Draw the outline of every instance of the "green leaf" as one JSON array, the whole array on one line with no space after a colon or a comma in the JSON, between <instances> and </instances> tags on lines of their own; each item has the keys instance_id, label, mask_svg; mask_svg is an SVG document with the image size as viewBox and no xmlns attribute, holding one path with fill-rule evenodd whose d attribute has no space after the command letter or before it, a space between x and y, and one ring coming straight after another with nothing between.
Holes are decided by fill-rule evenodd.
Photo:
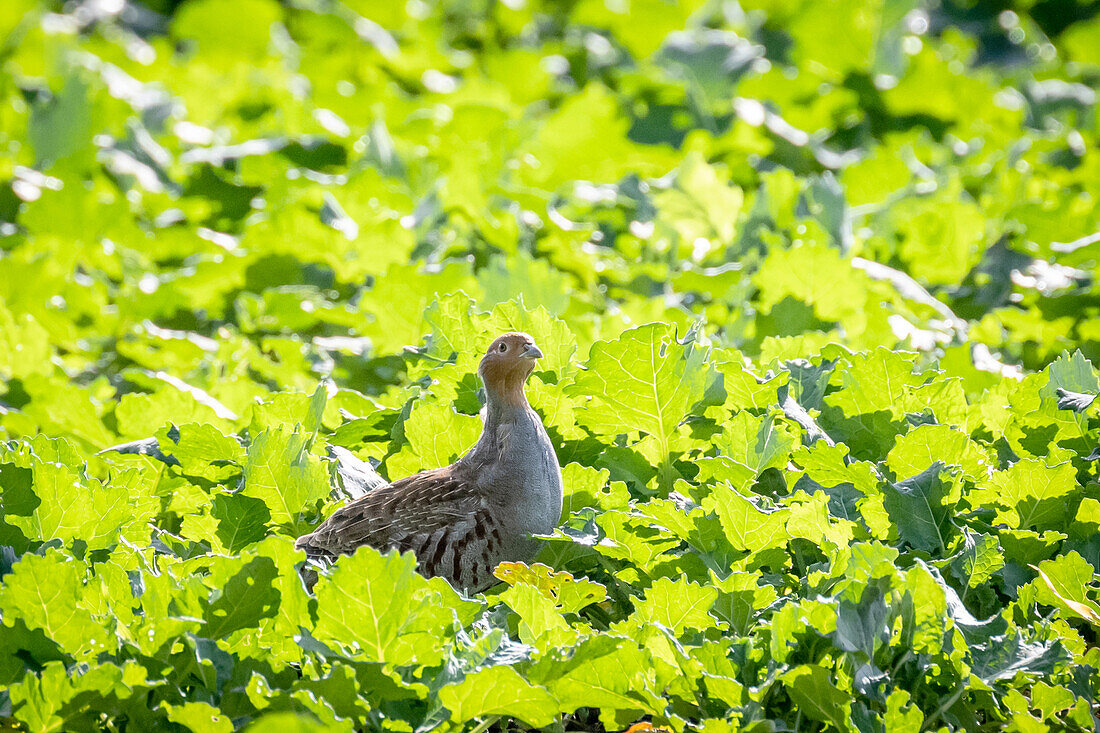
<instances>
[{"instance_id":1,"label":"green leaf","mask_svg":"<svg viewBox=\"0 0 1100 733\"><path fill-rule=\"evenodd\" d=\"M12 572L4 577L0 592L0 614L7 618L19 618L31 629L40 629L66 652L80 658L89 659L100 653L109 651L117 643L106 626L81 607L80 600L86 592L83 580L83 565L53 549L43 556L26 554L14 566Z\"/></svg>"},{"instance_id":2,"label":"green leaf","mask_svg":"<svg viewBox=\"0 0 1100 733\"><path fill-rule=\"evenodd\" d=\"M439 692L440 702L451 711L451 720L456 723L463 723L485 715L497 715L514 717L533 727L547 726L553 720L558 708L557 700L543 688L526 682L513 668L502 666L492 666L467 675L460 683L443 686Z\"/></svg>"},{"instance_id":3,"label":"green leaf","mask_svg":"<svg viewBox=\"0 0 1100 733\"><path fill-rule=\"evenodd\" d=\"M701 242L705 248L703 254L713 246L722 246L733 241L737 220L744 200L741 188L729 184L698 152L691 152L682 162L677 173L675 187L660 193L655 197L659 213L659 220L676 232L686 249L698 253Z\"/></svg>"},{"instance_id":4,"label":"green leaf","mask_svg":"<svg viewBox=\"0 0 1100 733\"><path fill-rule=\"evenodd\" d=\"M988 582L994 573L1003 568L1005 563L1004 556L999 547L997 538L991 535L975 535L967 531L964 535L963 549L951 560L950 567L954 574L963 581L965 588L977 588Z\"/></svg>"},{"instance_id":5,"label":"green leaf","mask_svg":"<svg viewBox=\"0 0 1100 733\"><path fill-rule=\"evenodd\" d=\"M482 430L481 420L476 416L458 413L452 405L440 403L430 399L419 399L412 403L411 412L404 422L404 434L409 443L408 449L387 459L388 474L393 480L425 470L449 465L474 446Z\"/></svg>"},{"instance_id":6,"label":"green leaf","mask_svg":"<svg viewBox=\"0 0 1100 733\"><path fill-rule=\"evenodd\" d=\"M675 333L664 324L652 324L624 332L617 340L595 344L583 372L577 375L571 392L579 397L592 397L594 401L581 412L581 422L601 435L612 436L635 429L667 441L676 427L686 416L690 407L702 397L704 372L701 351L690 342L682 344L675 340Z\"/></svg>"},{"instance_id":7,"label":"green leaf","mask_svg":"<svg viewBox=\"0 0 1100 733\"><path fill-rule=\"evenodd\" d=\"M760 288L759 309L768 312L787 297L812 307L815 317L827 322L841 322L856 333L866 330L867 318L864 309L869 282L867 275L854 268L838 250L817 242L813 242L787 248L772 250L752 280Z\"/></svg>"},{"instance_id":8,"label":"green leaf","mask_svg":"<svg viewBox=\"0 0 1100 733\"><path fill-rule=\"evenodd\" d=\"M552 647L570 646L578 640L578 632L571 627L557 607L554 599L541 592L537 587L525 582L520 582L513 585L500 595L500 599L516 612L519 617L517 632L520 640L540 650L545 650Z\"/></svg>"},{"instance_id":9,"label":"green leaf","mask_svg":"<svg viewBox=\"0 0 1100 733\"><path fill-rule=\"evenodd\" d=\"M177 438L173 440L169 437L172 431L164 429L157 432L158 446L165 455L174 457L179 463L184 474L214 481L224 480L237 473L245 462L245 451L235 437L226 435L211 424L190 423L181 425L175 430Z\"/></svg>"},{"instance_id":10,"label":"green leaf","mask_svg":"<svg viewBox=\"0 0 1100 733\"><path fill-rule=\"evenodd\" d=\"M658 701L647 691L644 679L649 666L648 655L626 640L607 636L598 636L587 639L571 649L552 650L537 661L529 670L527 676L530 683L544 687L557 699L560 712L572 712L581 707L599 708L603 711L624 710L656 713Z\"/></svg>"},{"instance_id":11,"label":"green leaf","mask_svg":"<svg viewBox=\"0 0 1100 733\"><path fill-rule=\"evenodd\" d=\"M274 615L279 607L280 592L271 585L277 574L275 563L268 557L258 557L242 567L215 596L209 606L204 609L205 635L213 639L222 638L238 630L256 626L260 620Z\"/></svg>"},{"instance_id":12,"label":"green leaf","mask_svg":"<svg viewBox=\"0 0 1100 733\"><path fill-rule=\"evenodd\" d=\"M224 548L231 553L238 552L249 545L266 537L268 523L271 519L271 514L265 501L238 493L224 494L214 496L209 514L218 521L216 533Z\"/></svg>"},{"instance_id":13,"label":"green leaf","mask_svg":"<svg viewBox=\"0 0 1100 733\"><path fill-rule=\"evenodd\" d=\"M715 588L690 582L683 578L673 580L666 578L659 578L648 589L643 600L635 602L635 618L640 621L660 624L678 637L689 629L704 631L715 626L715 619L708 613L717 598L718 592Z\"/></svg>"},{"instance_id":14,"label":"green leaf","mask_svg":"<svg viewBox=\"0 0 1100 733\"><path fill-rule=\"evenodd\" d=\"M723 453L737 463L749 469L754 477L769 468L786 466L792 446L797 442L781 425L777 425L772 414L759 419L746 412L739 412L725 423L722 434L715 442L721 449Z\"/></svg>"},{"instance_id":15,"label":"green leaf","mask_svg":"<svg viewBox=\"0 0 1100 733\"><path fill-rule=\"evenodd\" d=\"M997 490L996 501L1011 510L1008 517L1014 526L1024 529L1061 529L1068 525L1066 498L1077 490L1075 470L1069 462L1050 467L1038 459L1024 458L1007 470L995 472L990 481Z\"/></svg>"},{"instance_id":16,"label":"green leaf","mask_svg":"<svg viewBox=\"0 0 1100 733\"><path fill-rule=\"evenodd\" d=\"M585 370L577 375L568 394L592 400L578 414L578 420L597 435L612 436L637 430L654 437L661 456L668 456L676 428L688 415L690 409L703 397L706 375L703 351L689 338L683 345L675 340L675 330L664 324L652 324L627 331L614 341L600 341L593 345ZM666 469L664 481L666 489L671 487L669 459L661 461Z\"/></svg>"},{"instance_id":17,"label":"green leaf","mask_svg":"<svg viewBox=\"0 0 1100 733\"><path fill-rule=\"evenodd\" d=\"M1100 605L1088 597L1089 590L1094 588L1095 568L1076 552L1072 552L1041 563L1037 567L1032 566L1039 574L1039 578L1031 583L1036 587L1036 598L1041 603L1058 608L1065 613L1078 618L1082 618L1100 626Z\"/></svg>"},{"instance_id":18,"label":"green leaf","mask_svg":"<svg viewBox=\"0 0 1100 733\"><path fill-rule=\"evenodd\" d=\"M853 730L850 720L851 716L851 695L840 690L833 682L829 671L817 665L803 664L788 671L782 676L782 680L792 700L807 717L832 726L839 731Z\"/></svg>"},{"instance_id":19,"label":"green leaf","mask_svg":"<svg viewBox=\"0 0 1100 733\"><path fill-rule=\"evenodd\" d=\"M8 310L0 299L0 379L20 379L31 374L52 374L50 360L52 351L49 340L49 333L29 314L25 313L17 315Z\"/></svg>"},{"instance_id":20,"label":"green leaf","mask_svg":"<svg viewBox=\"0 0 1100 733\"><path fill-rule=\"evenodd\" d=\"M284 428L272 428L261 432L255 436L249 447L244 468L242 495L262 500L270 511L271 521L288 533L296 536L302 534L306 527L302 522L303 513L308 511L311 505L328 495L330 489L328 472L322 462L310 452L312 437L296 430L292 432Z\"/></svg>"},{"instance_id":21,"label":"green leaf","mask_svg":"<svg viewBox=\"0 0 1100 733\"><path fill-rule=\"evenodd\" d=\"M165 702L162 706L171 722L179 724L196 733L231 733L234 729L232 721L220 713L217 707L201 701L190 701L175 705Z\"/></svg>"},{"instance_id":22,"label":"green leaf","mask_svg":"<svg viewBox=\"0 0 1100 733\"><path fill-rule=\"evenodd\" d=\"M365 660L398 664L418 663L429 665L444 654L439 641L453 635L449 624L462 619L455 613L460 604L454 591L443 581L441 586L449 591L450 598L433 591L427 580L415 572L416 559L411 553L399 554L392 551L384 555L369 547L362 547L352 556L341 558L330 575L321 577L315 589L317 600L317 621L312 633L318 641L349 650L349 654Z\"/></svg>"},{"instance_id":23,"label":"green leaf","mask_svg":"<svg viewBox=\"0 0 1100 733\"><path fill-rule=\"evenodd\" d=\"M27 537L43 541L57 538L68 544L79 540L92 550L108 548L117 542L120 534L144 524L156 511L157 499L153 496L146 476L138 469L125 469L116 473L108 487L100 479L87 477L80 468L51 460L52 456L47 455L42 458L33 455L29 460L32 472L32 489L39 502L28 516L9 514L6 521L20 528ZM47 447L40 439L31 450L40 451Z\"/></svg>"},{"instance_id":24,"label":"green leaf","mask_svg":"<svg viewBox=\"0 0 1100 733\"><path fill-rule=\"evenodd\" d=\"M941 554L946 550L954 525L952 519L954 502L951 497L953 492L953 482L943 480L941 475L944 470L943 464L937 461L920 473L906 480L886 486L884 504L891 519L897 527L900 538L915 548Z\"/></svg>"},{"instance_id":25,"label":"green leaf","mask_svg":"<svg viewBox=\"0 0 1100 733\"><path fill-rule=\"evenodd\" d=\"M212 61L218 62L233 61L258 61L266 56L272 24L276 23L282 18L279 6L269 0L245 0L228 15L222 14L217 4L208 0L197 0L189 3L173 18L172 29L173 35L178 38L199 39L201 52Z\"/></svg>"},{"instance_id":26,"label":"green leaf","mask_svg":"<svg viewBox=\"0 0 1100 733\"><path fill-rule=\"evenodd\" d=\"M990 454L962 432L945 425L919 425L898 438L887 457L887 463L896 476L910 476L920 472L936 461L961 468L966 477L976 482L986 480L993 462Z\"/></svg>"},{"instance_id":27,"label":"green leaf","mask_svg":"<svg viewBox=\"0 0 1100 733\"><path fill-rule=\"evenodd\" d=\"M716 485L709 496L704 499L702 505L705 510L714 512L719 520L727 541L737 550L756 553L769 548L785 546L788 536L785 525L790 510L762 510L732 488L725 485Z\"/></svg>"},{"instance_id":28,"label":"green leaf","mask_svg":"<svg viewBox=\"0 0 1100 733\"><path fill-rule=\"evenodd\" d=\"M625 509L630 498L625 486L620 482L610 482L608 470L598 470L575 463L570 463L562 468L564 495L562 514L566 516L585 507L597 507L603 509Z\"/></svg>"},{"instance_id":29,"label":"green leaf","mask_svg":"<svg viewBox=\"0 0 1100 733\"><path fill-rule=\"evenodd\" d=\"M901 418L907 410L906 404L913 390L925 381L923 377L912 372L917 355L913 353L891 351L881 347L869 352L850 356L846 360L851 364L846 368L838 368L836 372L841 377L841 388L825 397L826 404L839 408L849 417L885 412L894 418Z\"/></svg>"},{"instance_id":30,"label":"green leaf","mask_svg":"<svg viewBox=\"0 0 1100 733\"><path fill-rule=\"evenodd\" d=\"M757 378L741 361L720 362L717 366L723 377L723 384L726 394L725 407L734 411L766 408L779 402L778 392L781 387L787 384L791 376L789 372L781 372L768 379Z\"/></svg>"}]
</instances>

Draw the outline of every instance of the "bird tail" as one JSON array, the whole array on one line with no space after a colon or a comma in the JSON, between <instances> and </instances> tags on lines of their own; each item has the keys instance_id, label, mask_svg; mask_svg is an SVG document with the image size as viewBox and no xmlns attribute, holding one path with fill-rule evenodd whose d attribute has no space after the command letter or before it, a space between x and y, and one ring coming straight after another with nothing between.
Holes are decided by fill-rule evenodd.
<instances>
[{"instance_id":1,"label":"bird tail","mask_svg":"<svg viewBox=\"0 0 1100 733\"><path fill-rule=\"evenodd\" d=\"M337 479L334 492L337 498L358 499L370 492L389 483L378 473L372 464L359 458L349 450L341 446L329 445L327 451L329 457L334 461L335 474Z\"/></svg>"}]
</instances>

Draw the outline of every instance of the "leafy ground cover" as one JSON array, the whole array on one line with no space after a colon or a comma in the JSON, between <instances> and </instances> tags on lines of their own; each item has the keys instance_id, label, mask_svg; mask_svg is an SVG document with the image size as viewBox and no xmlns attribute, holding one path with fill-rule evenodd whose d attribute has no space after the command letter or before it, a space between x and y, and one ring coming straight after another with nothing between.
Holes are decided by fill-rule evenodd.
<instances>
[{"instance_id":1,"label":"leafy ground cover","mask_svg":"<svg viewBox=\"0 0 1100 733\"><path fill-rule=\"evenodd\" d=\"M0 9L0 712L8 728L33 731L427 730L621 730L638 721L675 731L1097 730L1100 415L1098 257L1100 26L1095 4L805 0L729 3L283 1L39 4L7 0ZM479 434L476 359L497 331L529 330L547 354L528 389L558 448L567 490L564 520L537 565L500 568L501 585L474 599L415 574L413 557L361 551L305 592L292 543L342 500L333 452L373 462L389 478L452 462ZM100 449L155 434L170 463Z\"/></svg>"}]
</instances>

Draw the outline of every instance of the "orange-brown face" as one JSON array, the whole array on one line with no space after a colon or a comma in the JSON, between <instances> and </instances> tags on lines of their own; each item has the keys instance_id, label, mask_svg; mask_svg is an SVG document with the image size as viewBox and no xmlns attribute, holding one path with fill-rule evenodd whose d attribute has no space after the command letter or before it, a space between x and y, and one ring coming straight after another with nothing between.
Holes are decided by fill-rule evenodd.
<instances>
[{"instance_id":1,"label":"orange-brown face","mask_svg":"<svg viewBox=\"0 0 1100 733\"><path fill-rule=\"evenodd\" d=\"M534 369L536 360L543 355L530 335L518 332L512 332L501 335L492 342L481 362L478 371L488 391L510 403L520 404L526 401L523 396L523 385Z\"/></svg>"}]
</instances>

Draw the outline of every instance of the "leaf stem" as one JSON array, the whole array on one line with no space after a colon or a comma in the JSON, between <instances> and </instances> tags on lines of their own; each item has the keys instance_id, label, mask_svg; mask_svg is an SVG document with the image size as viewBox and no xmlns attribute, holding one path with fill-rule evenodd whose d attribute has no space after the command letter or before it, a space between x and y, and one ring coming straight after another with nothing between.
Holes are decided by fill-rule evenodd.
<instances>
[{"instance_id":1,"label":"leaf stem","mask_svg":"<svg viewBox=\"0 0 1100 733\"><path fill-rule=\"evenodd\" d=\"M470 731L470 733L483 733L490 727L499 720L501 716L497 715L491 715L484 719L480 724Z\"/></svg>"},{"instance_id":2,"label":"leaf stem","mask_svg":"<svg viewBox=\"0 0 1100 733\"><path fill-rule=\"evenodd\" d=\"M922 730L928 730L940 716L945 711L955 704L955 703L967 689L965 685L960 683L956 691L927 718L922 726Z\"/></svg>"}]
</instances>

